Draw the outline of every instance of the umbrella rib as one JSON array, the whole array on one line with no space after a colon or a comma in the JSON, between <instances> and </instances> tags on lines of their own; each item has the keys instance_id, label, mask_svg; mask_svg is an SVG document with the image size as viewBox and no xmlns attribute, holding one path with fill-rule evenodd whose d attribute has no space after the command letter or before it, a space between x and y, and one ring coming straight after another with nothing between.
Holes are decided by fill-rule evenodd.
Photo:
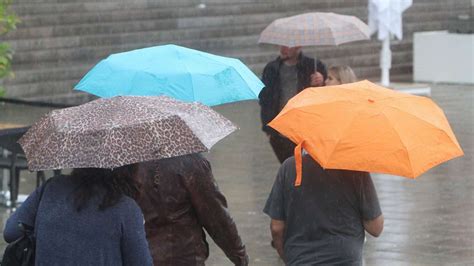
<instances>
[{"instance_id":1,"label":"umbrella rib","mask_svg":"<svg viewBox=\"0 0 474 266\"><path fill-rule=\"evenodd\" d=\"M294 111L296 111L310 113L310 112L305 111L301 109L291 109L286 112L282 114L281 115L279 119L280 119L284 116ZM340 138L334 147L334 148L326 161L327 162L329 162L335 150L341 139L342 138ZM356 116L355 115L350 123L348 123L348 127L354 123L355 119ZM353 103L353 102L346 100L342 101L337 101L340 102ZM321 165L321 163L318 157L318 161ZM294 143L299 144L294 141L292 140ZM325 105L323 104L318 104L321 105ZM278 131L276 128L275 129Z\"/></svg>"},{"instance_id":2,"label":"umbrella rib","mask_svg":"<svg viewBox=\"0 0 474 266\"><path fill-rule=\"evenodd\" d=\"M340 137L337 142L334 146L333 150L332 150L330 155L328 157L327 162L328 164L330 160L334 153L334 152L342 139L342 137ZM349 128L350 128L355 121L355 118L358 116L353 116L352 120L345 129L344 132Z\"/></svg>"},{"instance_id":3,"label":"umbrella rib","mask_svg":"<svg viewBox=\"0 0 474 266\"><path fill-rule=\"evenodd\" d=\"M273 118L268 124L267 122L267 126L269 126L273 128L279 132L283 135L286 135L282 133L284 132L280 132L277 128L272 127L274 126L269 125L278 118L279 119L280 119L285 116L293 112L298 110L296 109L291 109L287 111L288 112L282 113L281 112L276 116L278 117ZM297 141L292 140L289 138L290 140L296 144L300 144L296 142Z\"/></svg>"},{"instance_id":4,"label":"umbrella rib","mask_svg":"<svg viewBox=\"0 0 474 266\"><path fill-rule=\"evenodd\" d=\"M386 123L389 124L392 129L393 130L400 141L404 148L405 146L405 151L408 151L407 146L405 144L401 138L400 136L394 128L391 123ZM331 154L328 158L327 162L329 163L331 158L333 155L335 150L337 150L337 147L342 139L344 138L342 137L340 137L338 141L334 146L334 148L331 153ZM354 116L352 120L348 125L344 131L344 132L353 125L356 120L357 116L358 115ZM409 162L412 175L414 174L413 168L410 157L408 152L406 154ZM387 118L387 116L386 115L382 116L388 121L386 122L390 122Z\"/></svg>"},{"instance_id":5,"label":"umbrella rib","mask_svg":"<svg viewBox=\"0 0 474 266\"><path fill-rule=\"evenodd\" d=\"M258 94L255 93L250 87L251 87L247 81L247 80L243 78L245 77L242 77L241 73L236 68L232 66L232 67L241 79L243 82L247 84L251 92L257 97L258 97Z\"/></svg>"},{"instance_id":6,"label":"umbrella rib","mask_svg":"<svg viewBox=\"0 0 474 266\"><path fill-rule=\"evenodd\" d=\"M404 150L406 153L407 159L408 157L408 163L409 161L412 176L414 176L414 169L412 163L412 161L410 157L410 153L408 152L408 148L401 137L397 132L392 123L389 123L390 121L385 113L384 114L382 109L382 113L385 115L383 117L386 119L388 123L386 124L390 125L390 127L398 138L400 142L403 146L405 148Z\"/></svg>"},{"instance_id":7,"label":"umbrella rib","mask_svg":"<svg viewBox=\"0 0 474 266\"><path fill-rule=\"evenodd\" d=\"M193 88L191 89L192 93L193 101L197 98L196 97L194 89L194 83L191 73L186 65L184 60L180 60L178 61L182 63L181 64L186 70L191 82L191 84ZM178 50L175 48L174 47L175 53L177 58L180 58L180 55L179 50Z\"/></svg>"},{"instance_id":8,"label":"umbrella rib","mask_svg":"<svg viewBox=\"0 0 474 266\"><path fill-rule=\"evenodd\" d=\"M453 142L453 143L461 149L460 145L459 145L455 139L454 141L448 133L444 130L441 129L437 127L431 123L427 121L409 113L403 111L398 108L390 107L392 108L400 111L408 115L416 118L419 119L424 122L428 125L432 127L436 130L440 132ZM400 141L405 147L407 150L406 146L400 136L397 134L398 138L399 136ZM413 176L415 174L414 170L413 172ZM410 158L408 152L408 158ZM411 164L411 158L410 161L410 166ZM419 172L421 171L417 171L417 173ZM424 169L425 167L421 168ZM421 172L423 172L422 170Z\"/></svg>"},{"instance_id":9,"label":"umbrella rib","mask_svg":"<svg viewBox=\"0 0 474 266\"><path fill-rule=\"evenodd\" d=\"M386 106L399 111L409 116L414 117L423 121L433 127L439 131L440 131L447 135L449 139L451 139L454 143L454 140L443 130L439 129L439 127L430 122L423 118L415 115L411 113L405 111L399 108L392 106ZM449 126L449 121L448 124Z\"/></svg>"},{"instance_id":10,"label":"umbrella rib","mask_svg":"<svg viewBox=\"0 0 474 266\"><path fill-rule=\"evenodd\" d=\"M393 109L394 109L398 111L406 114L421 120L425 121L427 123L432 124L432 123L428 121L423 117L418 116L413 114L413 113L408 112L398 107L394 106L387 105L385 106ZM411 99L411 97L405 97L405 99ZM382 101L384 100L379 100Z\"/></svg>"}]
</instances>

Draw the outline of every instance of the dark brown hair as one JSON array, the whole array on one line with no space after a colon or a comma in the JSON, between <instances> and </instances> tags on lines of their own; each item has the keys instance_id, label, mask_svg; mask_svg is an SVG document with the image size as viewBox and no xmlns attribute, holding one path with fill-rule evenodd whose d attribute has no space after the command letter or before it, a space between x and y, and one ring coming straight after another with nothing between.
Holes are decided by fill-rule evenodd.
<instances>
[{"instance_id":1,"label":"dark brown hair","mask_svg":"<svg viewBox=\"0 0 474 266\"><path fill-rule=\"evenodd\" d=\"M99 210L104 210L109 207L113 206L118 203L123 195L128 196L134 199L137 199L139 195L139 185L134 179L133 175L136 169L136 164L119 167L114 169L92 168L78 168L73 170L71 175L77 185L73 195L74 205L77 211L80 211L87 206L90 199L97 196L102 197L101 203L98 205Z\"/></svg>"}]
</instances>

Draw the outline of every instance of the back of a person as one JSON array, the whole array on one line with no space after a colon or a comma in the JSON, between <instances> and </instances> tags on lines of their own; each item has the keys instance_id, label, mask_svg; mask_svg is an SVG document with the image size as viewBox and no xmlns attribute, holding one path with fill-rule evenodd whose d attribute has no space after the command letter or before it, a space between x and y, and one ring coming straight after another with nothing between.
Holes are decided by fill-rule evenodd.
<instances>
[{"instance_id":1,"label":"back of a person","mask_svg":"<svg viewBox=\"0 0 474 266\"><path fill-rule=\"evenodd\" d=\"M195 163L200 164L200 157L188 155L171 159L166 159L147 162L140 164L138 173L142 176L144 184L142 193L138 202L144 214L146 222L145 227L155 265L203 265L208 255L208 248L204 238L204 231L191 201L191 195L186 185L203 178L202 173L194 173Z\"/></svg>"},{"instance_id":2,"label":"back of a person","mask_svg":"<svg viewBox=\"0 0 474 266\"><path fill-rule=\"evenodd\" d=\"M78 212L74 206L72 196L76 187L71 176L62 176L54 178L47 183L37 213L35 229L37 239L36 250L36 265L122 265L121 240L124 215L133 215L135 203L131 198L124 196L115 205L102 210L97 209L101 200L100 194L91 198L85 207Z\"/></svg>"},{"instance_id":3,"label":"back of a person","mask_svg":"<svg viewBox=\"0 0 474 266\"><path fill-rule=\"evenodd\" d=\"M364 175L347 171L325 171L307 154L303 158L303 177L301 186L295 187L295 161L293 156L287 160L282 167L287 171L285 175L283 196L285 197L286 229L284 244L284 249L288 265L306 265L337 264L354 265L361 264L362 249L365 234L359 202L361 189L365 182Z\"/></svg>"},{"instance_id":4,"label":"back of a person","mask_svg":"<svg viewBox=\"0 0 474 266\"><path fill-rule=\"evenodd\" d=\"M146 162L139 164L137 174L143 181L143 189L138 202L144 214L146 222L145 226L148 240L155 265L166 266L193 266L204 265L209 254L209 250L206 238L206 232L222 250L229 260L236 265L244 266L248 265L248 257L234 222L228 211L225 196L220 192L213 176L210 163L200 154L195 153L186 155Z\"/></svg>"}]
</instances>

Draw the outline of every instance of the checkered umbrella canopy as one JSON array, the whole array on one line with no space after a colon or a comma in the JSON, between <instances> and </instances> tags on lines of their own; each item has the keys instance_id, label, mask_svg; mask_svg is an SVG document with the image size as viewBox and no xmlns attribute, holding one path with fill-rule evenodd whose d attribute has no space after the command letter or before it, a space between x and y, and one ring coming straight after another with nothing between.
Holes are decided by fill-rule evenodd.
<instances>
[{"instance_id":1,"label":"checkered umbrella canopy","mask_svg":"<svg viewBox=\"0 0 474 266\"><path fill-rule=\"evenodd\" d=\"M278 19L274 21L262 31L258 42L286 46L290 47L301 46L336 45L355 41L369 39L370 35L370 31L368 26L358 18L354 16L341 15L333 13L328 13L314 12Z\"/></svg>"}]
</instances>

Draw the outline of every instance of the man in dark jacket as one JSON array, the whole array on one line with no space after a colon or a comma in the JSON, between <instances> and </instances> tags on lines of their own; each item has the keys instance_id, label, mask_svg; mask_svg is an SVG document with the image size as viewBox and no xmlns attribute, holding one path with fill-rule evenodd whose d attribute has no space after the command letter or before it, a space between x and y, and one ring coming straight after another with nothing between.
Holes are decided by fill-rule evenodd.
<instances>
[{"instance_id":1,"label":"man in dark jacket","mask_svg":"<svg viewBox=\"0 0 474 266\"><path fill-rule=\"evenodd\" d=\"M301 47L292 47L280 46L280 56L266 65L263 72L262 79L265 87L259 95L259 102L261 109L262 130L269 136L270 143L278 159L281 163L289 157L293 155L295 144L266 125L283 109L289 99L307 87L313 87L324 86L324 81L327 77L327 67L319 60L304 56L301 51Z\"/></svg>"},{"instance_id":2,"label":"man in dark jacket","mask_svg":"<svg viewBox=\"0 0 474 266\"><path fill-rule=\"evenodd\" d=\"M190 154L182 156L146 162L138 164L137 178L142 184L142 190L138 203L144 213L146 235L155 265L166 266L193 266L204 265L209 253L205 230L219 247L223 250L225 254L235 265L244 266L248 265L248 257L244 246L239 235L235 224L228 211L225 197L219 190L213 176L209 162L199 154Z\"/></svg>"}]
</instances>

